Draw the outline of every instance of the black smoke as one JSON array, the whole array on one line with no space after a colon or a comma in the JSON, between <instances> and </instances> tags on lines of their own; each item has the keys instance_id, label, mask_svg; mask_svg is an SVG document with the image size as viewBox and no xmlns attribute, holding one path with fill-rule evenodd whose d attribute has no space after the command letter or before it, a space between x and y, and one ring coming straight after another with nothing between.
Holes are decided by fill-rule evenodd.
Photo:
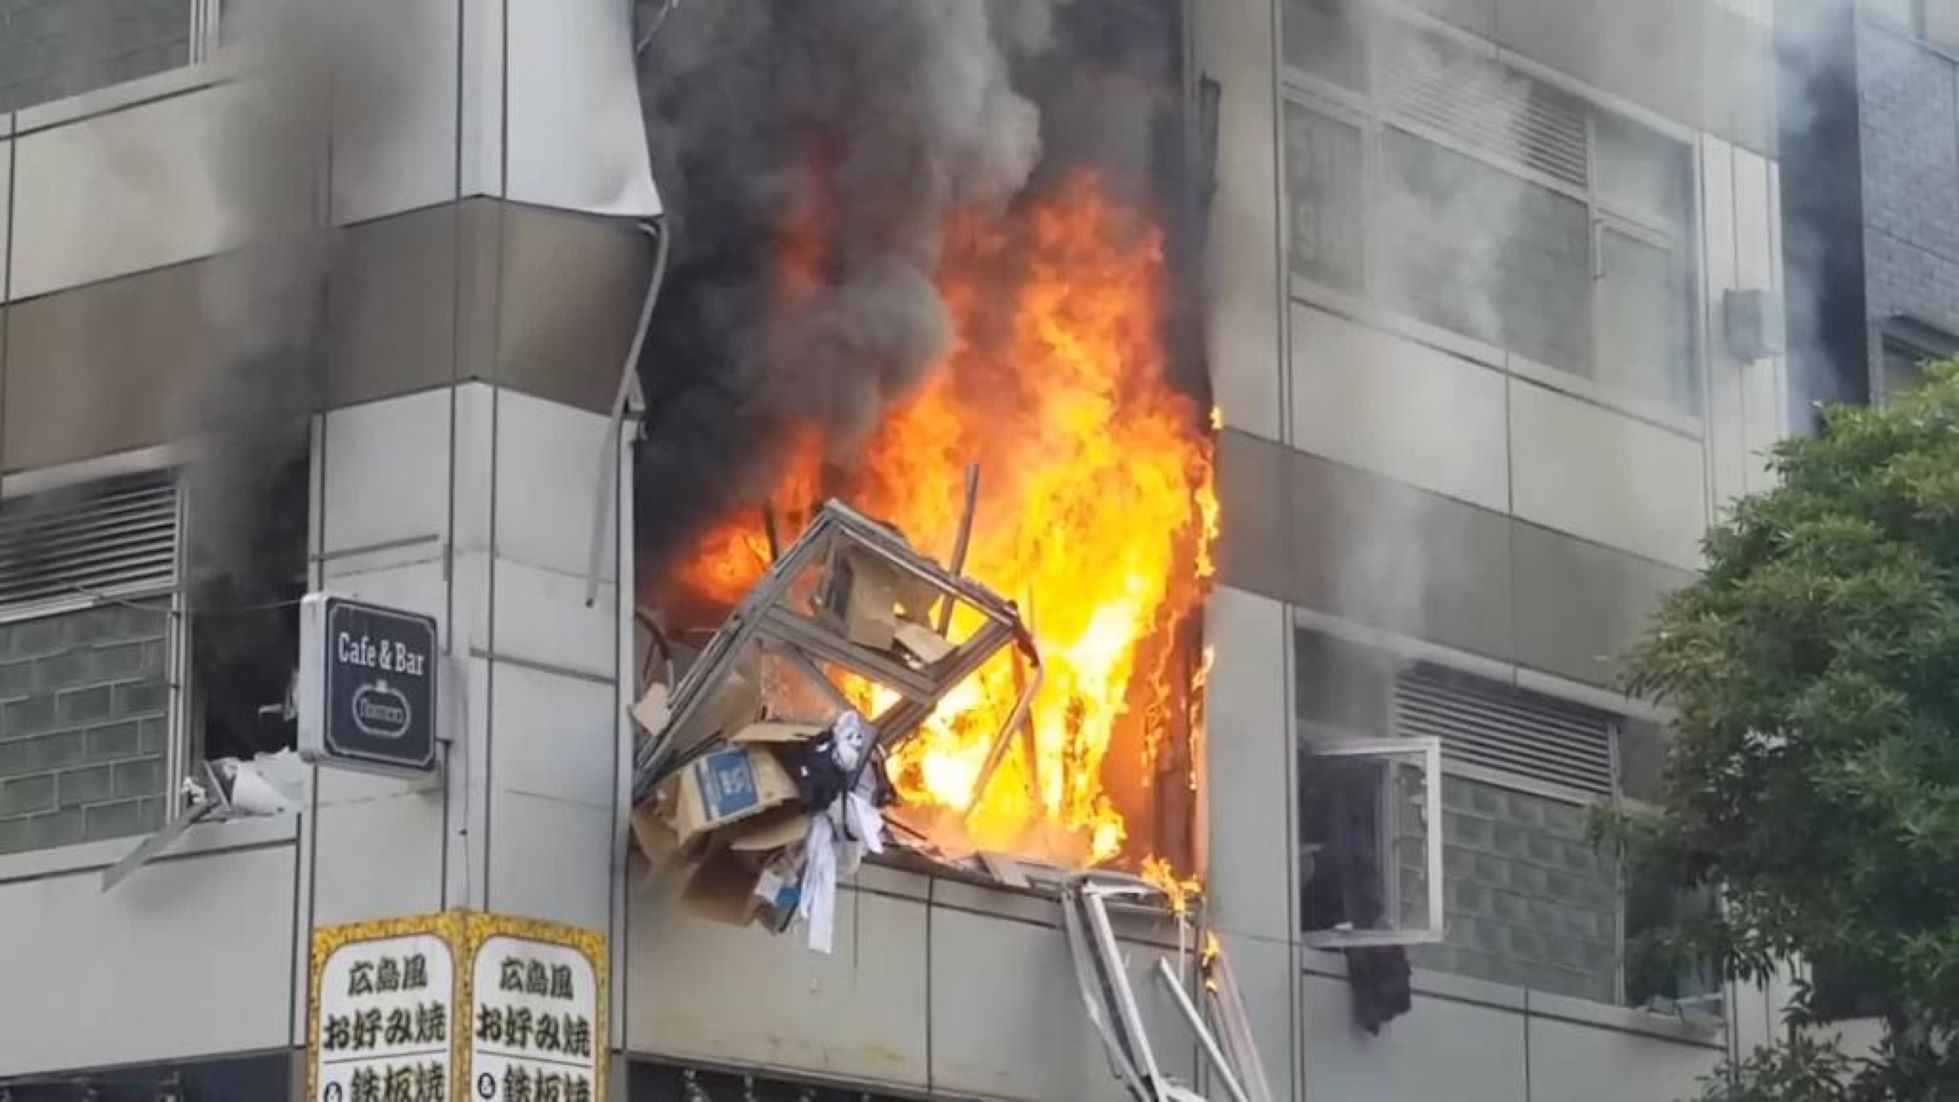
<instances>
[{"instance_id":1,"label":"black smoke","mask_svg":"<svg viewBox=\"0 0 1959 1102\"><path fill-rule=\"evenodd\" d=\"M778 473L789 423L819 428L831 459L846 463L889 406L919 384L951 340L947 312L933 283L946 215L956 210L1007 213L1073 164L1092 163L1141 194L1163 177L1164 120L1178 104L1171 22L1156 19L1147 33L1110 36L1108 9L1153 9L1105 0L695 0L672 5L642 0L645 25L659 27L640 56L640 73L653 165L674 234L671 267L640 368L653 407L638 459L636 508L648 570L657 571L699 528L735 504L759 502ZM812 221L824 228L813 289L793 305L785 301L781 259L784 241Z\"/></svg>"}]
</instances>

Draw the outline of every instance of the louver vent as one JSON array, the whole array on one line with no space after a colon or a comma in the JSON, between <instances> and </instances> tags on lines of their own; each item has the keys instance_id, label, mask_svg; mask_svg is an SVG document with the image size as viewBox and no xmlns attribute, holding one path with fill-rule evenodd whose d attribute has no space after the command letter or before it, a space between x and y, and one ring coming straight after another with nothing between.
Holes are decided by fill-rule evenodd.
<instances>
[{"instance_id":1,"label":"louver vent","mask_svg":"<svg viewBox=\"0 0 1959 1102\"><path fill-rule=\"evenodd\" d=\"M1418 666L1397 676L1394 695L1396 736L1405 737L1433 736L1441 738L1444 758L1606 796L1612 792L1611 719L1606 714L1495 684Z\"/></svg>"},{"instance_id":2,"label":"louver vent","mask_svg":"<svg viewBox=\"0 0 1959 1102\"><path fill-rule=\"evenodd\" d=\"M1483 154L1533 169L1583 190L1589 181L1589 147L1586 105L1573 96L1434 35L1406 30L1390 37L1384 92L1390 117L1446 135Z\"/></svg>"},{"instance_id":3,"label":"louver vent","mask_svg":"<svg viewBox=\"0 0 1959 1102\"><path fill-rule=\"evenodd\" d=\"M34 495L0 504L0 610L15 612L25 608L88 597L123 597L170 588L176 584L179 547L177 491L174 479L168 473L116 478L81 490Z\"/></svg>"}]
</instances>

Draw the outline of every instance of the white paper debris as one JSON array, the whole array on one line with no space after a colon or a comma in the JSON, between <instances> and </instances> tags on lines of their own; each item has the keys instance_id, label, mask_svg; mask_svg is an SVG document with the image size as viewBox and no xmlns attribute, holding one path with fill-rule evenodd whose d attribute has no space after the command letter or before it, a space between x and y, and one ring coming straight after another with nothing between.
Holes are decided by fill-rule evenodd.
<instances>
[{"instance_id":1,"label":"white paper debris","mask_svg":"<svg viewBox=\"0 0 1959 1102\"><path fill-rule=\"evenodd\" d=\"M833 950L836 888L839 876L856 872L865 854L880 854L884 848L884 822L875 802L876 778L872 769L865 768L852 789L812 815L797 917L808 924L808 948L827 954ZM832 759L847 774L855 769L873 740L870 728L856 711L842 713L833 728L835 738Z\"/></svg>"}]
</instances>

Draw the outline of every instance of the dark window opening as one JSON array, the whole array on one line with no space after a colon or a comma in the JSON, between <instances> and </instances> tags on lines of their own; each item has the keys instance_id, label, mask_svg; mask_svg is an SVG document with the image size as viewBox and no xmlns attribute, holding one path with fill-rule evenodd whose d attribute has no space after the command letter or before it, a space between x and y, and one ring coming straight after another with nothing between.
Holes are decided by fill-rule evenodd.
<instances>
[{"instance_id":1,"label":"dark window opening","mask_svg":"<svg viewBox=\"0 0 1959 1102\"><path fill-rule=\"evenodd\" d=\"M292 703L298 656L298 605L307 590L308 456L304 451L281 462L258 496L264 507L254 515L226 515L229 531L193 541L190 598L190 680L192 688L192 725L203 759L248 758L295 747L297 731ZM198 533L200 521L193 507L190 528Z\"/></svg>"}]
</instances>

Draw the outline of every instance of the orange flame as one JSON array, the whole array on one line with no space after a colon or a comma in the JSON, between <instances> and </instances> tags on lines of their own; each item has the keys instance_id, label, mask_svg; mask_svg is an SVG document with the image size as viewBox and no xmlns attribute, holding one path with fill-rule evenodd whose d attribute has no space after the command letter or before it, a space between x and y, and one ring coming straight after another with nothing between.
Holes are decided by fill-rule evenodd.
<instances>
[{"instance_id":1,"label":"orange flame","mask_svg":"<svg viewBox=\"0 0 1959 1102\"><path fill-rule=\"evenodd\" d=\"M1028 673L1002 658L967 680L893 756L891 774L912 820L950 849L977 847L1081 864L1123 859L1138 868L1154 843L1132 836L1131 818L1149 813L1160 745L1174 735L1195 742L1192 677L1178 659L1178 631L1203 599L1218 522L1207 408L1170 385L1164 338L1166 285L1162 233L1142 212L1111 199L1093 174L1079 174L1017 219L963 215L951 220L939 281L956 333L946 362L877 428L856 469L833 473L831 492L900 527L916 546L944 560L956 539L967 463L979 463L982 482L964 571L1019 603L1041 647L1045 677L1031 707L1030 733L1010 732L1013 746L970 815L963 815L991 747ZM760 573L751 518L737 518L711 531L682 569L685 585L731 600ZM805 271L807 253L790 251L791 271ZM1160 857L1160 882L1181 883ZM954 619L954 639L973 628ZM814 445L798 449L820 464Z\"/></svg>"}]
</instances>

